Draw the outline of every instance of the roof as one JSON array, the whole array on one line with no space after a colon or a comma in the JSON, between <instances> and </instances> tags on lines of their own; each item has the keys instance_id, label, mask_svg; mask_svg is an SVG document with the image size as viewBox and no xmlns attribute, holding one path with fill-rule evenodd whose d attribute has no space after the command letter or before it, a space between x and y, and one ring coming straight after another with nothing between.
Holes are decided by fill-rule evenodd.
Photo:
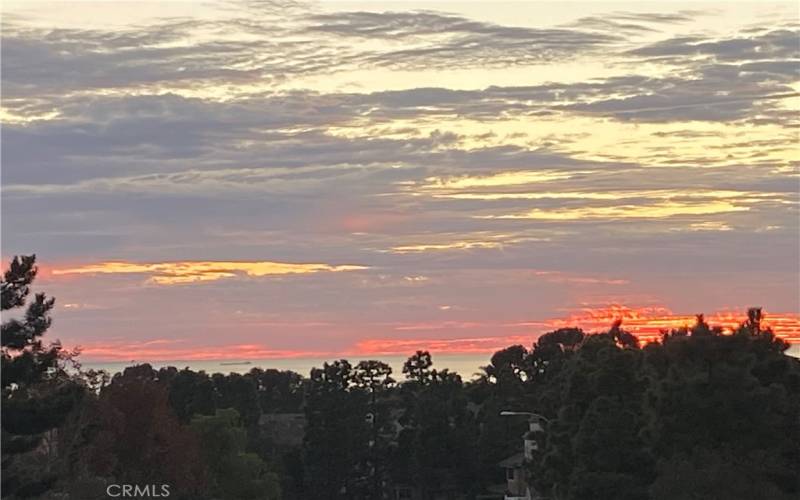
<instances>
[{"instance_id":1,"label":"roof","mask_svg":"<svg viewBox=\"0 0 800 500\"><path fill-rule=\"evenodd\" d=\"M524 463L525 457L523 452L518 452L520 453L515 454L499 462L497 466L504 468L515 468L520 466Z\"/></svg>"}]
</instances>

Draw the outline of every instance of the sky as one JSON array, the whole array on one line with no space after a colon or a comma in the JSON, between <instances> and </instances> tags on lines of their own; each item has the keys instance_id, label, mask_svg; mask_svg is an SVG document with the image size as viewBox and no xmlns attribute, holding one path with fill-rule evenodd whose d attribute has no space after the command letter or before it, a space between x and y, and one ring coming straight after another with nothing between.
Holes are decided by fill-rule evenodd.
<instances>
[{"instance_id":1,"label":"sky","mask_svg":"<svg viewBox=\"0 0 800 500\"><path fill-rule=\"evenodd\" d=\"M517 342L527 346L540 333L571 324L599 330L620 317L632 331L652 336L661 328L691 323L697 312L722 325L735 326L748 306L762 306L779 334L800 342L800 171L797 160L800 119L800 28L797 3L615 2L306 2L296 1L44 2L27 0L2 3L2 258L36 252L41 269L36 288L58 298L50 335L92 360L242 359L340 354L391 355L427 348L440 352L488 352Z\"/></svg>"}]
</instances>

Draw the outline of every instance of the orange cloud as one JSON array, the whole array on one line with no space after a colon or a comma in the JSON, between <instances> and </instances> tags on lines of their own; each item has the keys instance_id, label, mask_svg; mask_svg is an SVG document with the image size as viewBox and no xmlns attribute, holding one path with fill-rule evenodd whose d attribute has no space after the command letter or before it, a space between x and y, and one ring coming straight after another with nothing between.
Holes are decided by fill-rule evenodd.
<instances>
[{"instance_id":1,"label":"orange cloud","mask_svg":"<svg viewBox=\"0 0 800 500\"><path fill-rule=\"evenodd\" d=\"M404 355L419 349L441 353L464 354L490 353L518 343L529 348L537 337L545 332L564 327L579 327L588 332L606 331L614 321L621 319L625 330L635 334L643 342L660 339L661 330L693 325L696 319L694 314L675 314L665 307L628 307L617 303L603 307L585 308L567 317L527 322L496 324L461 322L448 322L400 326L395 330L430 330L474 328L479 327L484 329L521 328L530 328L530 335L502 335L486 337L443 339L426 338L422 339L369 339L358 342L355 349L359 355ZM771 327L778 336L792 343L800 343L800 314L790 313L765 313L765 325ZM739 326L746 316L746 312L721 311L705 316L707 322L714 326L720 326L728 332Z\"/></svg>"},{"instance_id":2,"label":"orange cloud","mask_svg":"<svg viewBox=\"0 0 800 500\"><path fill-rule=\"evenodd\" d=\"M333 265L314 263L287 263L263 261L192 261L153 263L135 263L119 261L112 261L67 268L54 268L49 271L52 276L82 274L142 274L149 275L149 282L161 285L170 285L219 280L243 275L257 277L326 272L337 272L368 269L364 266L350 265Z\"/></svg>"},{"instance_id":3,"label":"orange cloud","mask_svg":"<svg viewBox=\"0 0 800 500\"><path fill-rule=\"evenodd\" d=\"M434 353L477 354L491 353L511 345L520 344L528 346L533 341L531 336L500 336L498 337L460 338L452 339L369 339L358 342L355 349L358 356L387 355L408 355L417 350L427 350Z\"/></svg>"},{"instance_id":4,"label":"orange cloud","mask_svg":"<svg viewBox=\"0 0 800 500\"><path fill-rule=\"evenodd\" d=\"M644 342L659 339L661 330L692 325L695 321L694 314L676 314L664 307L635 307L614 304L601 307L586 307L566 317L511 323L452 321L397 325L394 329L400 332L428 332L428 336L445 331L462 330L461 336L453 338L374 338L361 340L345 351L316 351L283 349L272 349L261 344L238 344L207 346L191 346L188 340L157 339L142 342L118 340L80 345L81 359L128 362L133 361L185 361L300 358L313 357L330 357L405 356L419 349L441 354L462 354L487 355L509 346L519 344L529 348L542 333L565 327L579 327L588 332L604 331L616 320L623 319L623 328L635 334ZM800 313L765 313L765 324L773 329L779 337L793 343L800 343ZM706 320L713 326L720 326L729 331L742 323L746 315L744 311L721 311L706 315ZM496 336L481 335L469 337L466 330L492 331L497 332Z\"/></svg>"},{"instance_id":5,"label":"orange cloud","mask_svg":"<svg viewBox=\"0 0 800 500\"><path fill-rule=\"evenodd\" d=\"M664 307L643 307L633 308L618 304L613 304L608 306L593 308L585 308L567 317L545 321L544 325L554 329L571 326L578 326L588 331L602 330L618 319L622 320L624 329L635 334L643 341L659 339L661 330L693 325L696 319L695 314L676 314ZM800 342L800 314L792 313L765 313L765 325L771 327L777 335L790 342ZM743 311L720 311L705 315L706 321L713 326L719 326L729 331L739 326L744 320L747 314Z\"/></svg>"}]
</instances>

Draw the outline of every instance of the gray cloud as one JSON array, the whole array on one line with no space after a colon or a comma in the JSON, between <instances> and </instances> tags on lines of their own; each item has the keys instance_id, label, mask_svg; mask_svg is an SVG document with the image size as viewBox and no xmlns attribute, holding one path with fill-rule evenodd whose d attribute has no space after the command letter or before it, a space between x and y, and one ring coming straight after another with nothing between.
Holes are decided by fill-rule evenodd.
<instances>
[{"instance_id":1,"label":"gray cloud","mask_svg":"<svg viewBox=\"0 0 800 500\"><path fill-rule=\"evenodd\" d=\"M320 23L307 28L311 31L319 31L347 37L382 38L394 40L401 39L414 39L434 35L438 37L452 38L477 36L482 38L488 45L494 42L503 45L517 41L532 43L531 49L540 48L563 49L572 48L590 48L608 43L618 39L612 36L601 36L572 29L539 29L505 26L472 20L459 16L431 11L399 12L344 12L313 16L310 20Z\"/></svg>"},{"instance_id":2,"label":"gray cloud","mask_svg":"<svg viewBox=\"0 0 800 500\"><path fill-rule=\"evenodd\" d=\"M774 109L773 103L798 94L790 84L797 82L800 51L797 41L799 34L797 30L780 29L721 40L711 40L698 37L677 37L630 51L630 55L663 58L680 69L681 77L654 78L638 83L638 87L613 86L623 96L570 105L569 109L611 116L625 120L653 121L690 120L720 121L750 119ZM788 123L782 117L778 117L776 123Z\"/></svg>"},{"instance_id":3,"label":"gray cloud","mask_svg":"<svg viewBox=\"0 0 800 500\"><path fill-rule=\"evenodd\" d=\"M109 89L126 89L165 85L189 88L212 84L238 84L257 83L263 86L278 85L295 76L322 74L354 67L383 66L410 68L425 66L492 66L553 60L596 49L616 40L614 36L564 28L556 29L515 28L473 21L453 15L429 12L402 13L396 12L377 13L351 12L313 16L309 14L310 5L296 4L286 11L270 4L269 10L252 4L241 16L219 21L169 20L150 26L122 31L29 28L18 20L5 21L2 54L4 96L12 108L29 105L15 100L69 92ZM356 49L346 40L352 36L396 40L416 39L414 48ZM232 32L251 35L247 41L225 36ZM203 32L207 40L199 41L192 36Z\"/></svg>"},{"instance_id":4,"label":"gray cloud","mask_svg":"<svg viewBox=\"0 0 800 500\"><path fill-rule=\"evenodd\" d=\"M739 36L720 39L710 39L698 36L689 36L677 37L661 41L639 48L630 51L631 54L639 56L672 58L673 57L698 56L710 57L719 61L738 62L750 60L756 61L796 59L800 58L800 47L797 42L799 32L797 28L769 29L763 28L755 32L748 33L744 36Z\"/></svg>"},{"instance_id":5,"label":"gray cloud","mask_svg":"<svg viewBox=\"0 0 800 500\"><path fill-rule=\"evenodd\" d=\"M672 25L690 22L700 16L707 15L707 12L696 10L686 10L675 13L650 13L628 12L614 12L601 16L589 16L580 18L568 26L583 29L588 29L620 34L622 33L633 36L660 31L661 25Z\"/></svg>"},{"instance_id":6,"label":"gray cloud","mask_svg":"<svg viewBox=\"0 0 800 500\"><path fill-rule=\"evenodd\" d=\"M536 63L590 54L599 49L612 52L621 35L568 28L539 29L501 26L436 12L345 12L312 15L299 4L292 4L284 23L272 13L201 23L177 19L129 31L30 29L14 23L5 26L3 45L3 89L6 108L24 117L57 112L71 116L69 94L114 90L123 93L152 86L151 92L174 88L200 89L210 85L259 85L263 87L285 83L293 77L357 67L389 66L393 68L484 67ZM361 113L373 120L443 114L489 119L508 113L543 115L565 110L641 121L698 120L738 120L763 111L770 99L794 91L787 85L797 79L797 31L789 28L749 32L722 40L680 36L628 51L623 57L654 57L680 67L676 76L656 78L633 74L586 82L466 91L443 89L413 89L360 96L322 96L301 92L277 94L266 100L274 119L263 113L256 121L296 119L298 125L314 117L318 126L323 120ZM672 14L615 13L601 19L610 22L633 21L643 26L685 22L702 13L692 11ZM212 41L182 43L198 30L221 34L236 29L254 37L244 42L222 37ZM120 105L141 107L145 114L151 106L192 106L173 99L126 99ZM99 121L107 119L101 112L114 113L112 99L93 101L73 99L72 106L89 104ZM346 41L353 37L391 41L384 49L357 49ZM245 97L233 112L253 115L252 106L260 103ZM215 122L227 108L208 106L208 114ZM181 114L181 109L165 109L163 113ZM577 23L593 24L586 17Z\"/></svg>"},{"instance_id":7,"label":"gray cloud","mask_svg":"<svg viewBox=\"0 0 800 500\"><path fill-rule=\"evenodd\" d=\"M59 113L52 118L3 125L3 174L4 251L18 252L44 247L69 255L153 257L189 251L197 258L263 258L264 247L276 258L312 258L321 251L340 261L355 255L366 264L406 269L468 266L478 261L487 266L573 266L646 267L654 256L684 264L713 241L742 246L747 251L721 260L704 253L697 261L719 269L754 263L759 245L754 230L765 222L786 228L776 233L775 259L788 267L796 199L785 165L756 157L737 165L701 163L679 154L661 161L673 166L650 168L644 155L640 162L581 160L555 138L552 145L537 149L516 145L466 146L455 132L406 130L403 137L382 136L381 127L397 120L473 119L486 125L516 117L593 115L640 122L760 120L789 127L793 118L775 109L797 77L790 29L761 30L717 40L696 36L675 38L623 53L634 33L689 21L696 13L654 15L616 13L604 24L584 18L573 27L529 28L501 26L440 12L310 14L295 3L283 23L277 13L202 24L173 20L121 32L24 28L17 19L3 34L3 105L23 117ZM615 202L576 199L454 200L412 194L402 186L420 186L429 178L541 170L567 172L569 178L500 191L618 192L650 189L764 191L780 195L747 203L748 211L734 214L680 215L656 221L580 220L485 220L472 216L525 211L607 207ZM290 83L294 77L352 68L447 68L557 62L600 52L631 69L631 74L567 83L490 87L482 89L416 88L365 93L318 92L300 89L265 91L272 83ZM482 237L511 242L502 249L398 257L381 252L398 244ZM168 89L259 83L263 88L228 99L181 97ZM637 73L635 65L644 60L673 65L676 71L657 77ZM732 234L673 230L708 221L732 224ZM658 132L656 138L697 139L698 131ZM217 40L187 41L196 28L221 34ZM761 155L790 140L779 136L772 142L752 143ZM227 29L249 34L247 42L221 37ZM231 242L230 230L264 236ZM643 194L624 201L640 207L653 201ZM385 41L385 48L359 48L358 41ZM354 126L352 138L334 134L332 128ZM612 254L624 245L634 256Z\"/></svg>"}]
</instances>

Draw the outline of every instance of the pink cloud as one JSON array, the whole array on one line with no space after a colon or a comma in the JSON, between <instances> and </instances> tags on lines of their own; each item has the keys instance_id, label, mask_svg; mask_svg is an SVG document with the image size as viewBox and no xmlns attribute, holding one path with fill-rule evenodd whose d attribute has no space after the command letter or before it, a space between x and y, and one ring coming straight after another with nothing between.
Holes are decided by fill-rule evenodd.
<instances>
[{"instance_id":1,"label":"pink cloud","mask_svg":"<svg viewBox=\"0 0 800 500\"><path fill-rule=\"evenodd\" d=\"M81 359L93 361L141 361L271 359L283 358L409 355L417 350L426 350L436 353L467 354L491 353L511 345L519 344L529 347L541 333L564 327L579 327L588 332L602 331L621 318L625 329L637 335L643 341L656 340L662 330L693 325L695 314L676 314L664 307L631 307L618 304L604 306L582 308L567 316L534 321L503 323L445 321L441 322L400 324L394 326L394 331L405 332L422 331L434 335L454 330L478 329L484 331L508 332L499 335L460 336L453 338L437 338L430 336L419 338L365 338L357 341L349 348L342 350L275 349L260 343L240 343L221 345L193 345L190 339L155 339L143 341L129 341L117 339L80 345ZM800 313L765 313L765 324L773 328L777 335L792 343L800 343ZM745 311L720 311L705 315L706 319L712 326L721 326L729 331L739 325L745 317Z\"/></svg>"},{"instance_id":2,"label":"pink cloud","mask_svg":"<svg viewBox=\"0 0 800 500\"><path fill-rule=\"evenodd\" d=\"M172 361L176 360L187 361L288 358L310 357L326 354L312 351L271 349L261 344L236 344L209 346L202 346L187 345L186 340L155 339L141 342L125 341L103 342L85 344L78 347L81 353L80 358L92 361Z\"/></svg>"}]
</instances>

